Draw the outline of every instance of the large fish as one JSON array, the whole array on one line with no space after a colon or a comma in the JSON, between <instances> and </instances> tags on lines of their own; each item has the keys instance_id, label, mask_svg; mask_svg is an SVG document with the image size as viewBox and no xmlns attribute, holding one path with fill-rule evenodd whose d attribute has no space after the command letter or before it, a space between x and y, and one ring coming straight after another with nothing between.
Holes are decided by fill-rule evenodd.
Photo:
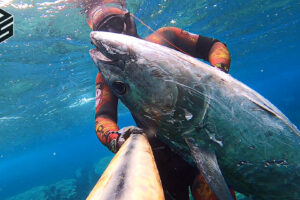
<instances>
[{"instance_id":1,"label":"large fish","mask_svg":"<svg viewBox=\"0 0 300 200\"><path fill-rule=\"evenodd\" d=\"M155 134L175 151L192 164L196 163L204 177L219 199L231 199L224 178L230 187L255 199L300 199L300 137L299 130L272 104L256 92L229 75L198 60L175 50L129 36L102 32L92 32L90 35L92 42L97 48L90 51L91 56L113 92L129 109L138 123L147 133L149 137Z\"/></svg>"}]
</instances>

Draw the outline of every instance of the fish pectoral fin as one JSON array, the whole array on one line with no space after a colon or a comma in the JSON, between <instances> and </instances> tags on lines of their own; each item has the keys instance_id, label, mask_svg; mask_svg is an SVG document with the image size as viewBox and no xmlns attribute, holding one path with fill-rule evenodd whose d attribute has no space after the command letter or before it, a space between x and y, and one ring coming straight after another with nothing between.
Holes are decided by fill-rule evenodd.
<instances>
[{"instance_id":1,"label":"fish pectoral fin","mask_svg":"<svg viewBox=\"0 0 300 200\"><path fill-rule=\"evenodd\" d=\"M217 161L216 157L215 152L208 149L199 147L193 144L189 139L185 138L185 142L186 142L190 150L196 164L202 175L216 196L221 200L233 200L233 198L225 181L218 164Z\"/></svg>"}]
</instances>

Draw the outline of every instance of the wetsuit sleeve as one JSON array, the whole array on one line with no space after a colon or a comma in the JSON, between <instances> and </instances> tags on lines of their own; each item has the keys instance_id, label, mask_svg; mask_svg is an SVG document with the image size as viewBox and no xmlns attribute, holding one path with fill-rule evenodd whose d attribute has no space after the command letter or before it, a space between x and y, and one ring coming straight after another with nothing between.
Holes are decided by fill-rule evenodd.
<instances>
[{"instance_id":1,"label":"wetsuit sleeve","mask_svg":"<svg viewBox=\"0 0 300 200\"><path fill-rule=\"evenodd\" d=\"M183 52L190 55L194 57L200 58L204 60L209 61L211 65L215 66L219 66L226 68L225 70L223 69L221 70L228 72L230 64L230 55L228 50L224 44L213 38L210 38L199 35L193 34L178 28L174 27L165 27L161 28L154 33L147 37L146 40L166 46Z\"/></svg>"},{"instance_id":2,"label":"wetsuit sleeve","mask_svg":"<svg viewBox=\"0 0 300 200\"><path fill-rule=\"evenodd\" d=\"M117 122L117 107L118 99L114 96L100 73L98 73L96 80L96 105L95 124L95 128L98 139L105 145L113 152L116 152L116 146L117 140L119 136Z\"/></svg>"}]
</instances>

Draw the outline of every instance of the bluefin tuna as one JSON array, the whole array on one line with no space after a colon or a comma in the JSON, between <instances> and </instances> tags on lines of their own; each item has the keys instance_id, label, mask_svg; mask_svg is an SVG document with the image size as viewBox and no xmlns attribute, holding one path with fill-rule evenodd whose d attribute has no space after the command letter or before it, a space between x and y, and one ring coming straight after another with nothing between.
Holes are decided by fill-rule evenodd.
<instances>
[{"instance_id":1,"label":"bluefin tuna","mask_svg":"<svg viewBox=\"0 0 300 200\"><path fill-rule=\"evenodd\" d=\"M226 183L235 190L256 199L300 199L300 137L299 130L273 105L259 94L231 76L190 56L163 46L129 36L102 32L92 32L90 35L92 42L97 48L90 51L90 55L115 95L119 98L131 112L139 127L143 128L149 137L158 137L185 159L192 164L196 164L206 180L219 199L231 199Z\"/></svg>"}]
</instances>

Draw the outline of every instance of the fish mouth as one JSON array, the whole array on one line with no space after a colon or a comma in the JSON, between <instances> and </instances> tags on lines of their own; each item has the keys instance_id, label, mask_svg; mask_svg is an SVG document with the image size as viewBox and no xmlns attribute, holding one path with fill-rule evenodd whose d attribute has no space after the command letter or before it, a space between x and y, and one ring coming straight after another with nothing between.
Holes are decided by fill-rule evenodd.
<instances>
[{"instance_id":1,"label":"fish mouth","mask_svg":"<svg viewBox=\"0 0 300 200\"><path fill-rule=\"evenodd\" d=\"M117 62L117 61L118 60L109 58L101 52L104 52L100 50L101 49L96 48L94 49L89 50L89 53L92 58L96 64L97 63L100 62L106 64L113 64Z\"/></svg>"},{"instance_id":2,"label":"fish mouth","mask_svg":"<svg viewBox=\"0 0 300 200\"><path fill-rule=\"evenodd\" d=\"M105 43L104 39L102 39L96 36L98 34L99 36L99 33L95 32L91 32L90 36L91 40L91 43L97 48L92 49L89 51L90 55L94 61L96 63L100 62L106 64L113 64L117 62L118 58L117 59L117 54L106 44Z\"/></svg>"},{"instance_id":3,"label":"fish mouth","mask_svg":"<svg viewBox=\"0 0 300 200\"><path fill-rule=\"evenodd\" d=\"M101 63L109 64L113 64L121 60L125 61L133 58L134 56L134 51L128 47L130 46L128 42L122 40L123 36L122 34L118 34L114 33L97 31L93 31L90 33L91 43L97 48L92 50L91 49L90 54L94 61L98 60L99 61L94 63L102 62Z\"/></svg>"}]
</instances>

